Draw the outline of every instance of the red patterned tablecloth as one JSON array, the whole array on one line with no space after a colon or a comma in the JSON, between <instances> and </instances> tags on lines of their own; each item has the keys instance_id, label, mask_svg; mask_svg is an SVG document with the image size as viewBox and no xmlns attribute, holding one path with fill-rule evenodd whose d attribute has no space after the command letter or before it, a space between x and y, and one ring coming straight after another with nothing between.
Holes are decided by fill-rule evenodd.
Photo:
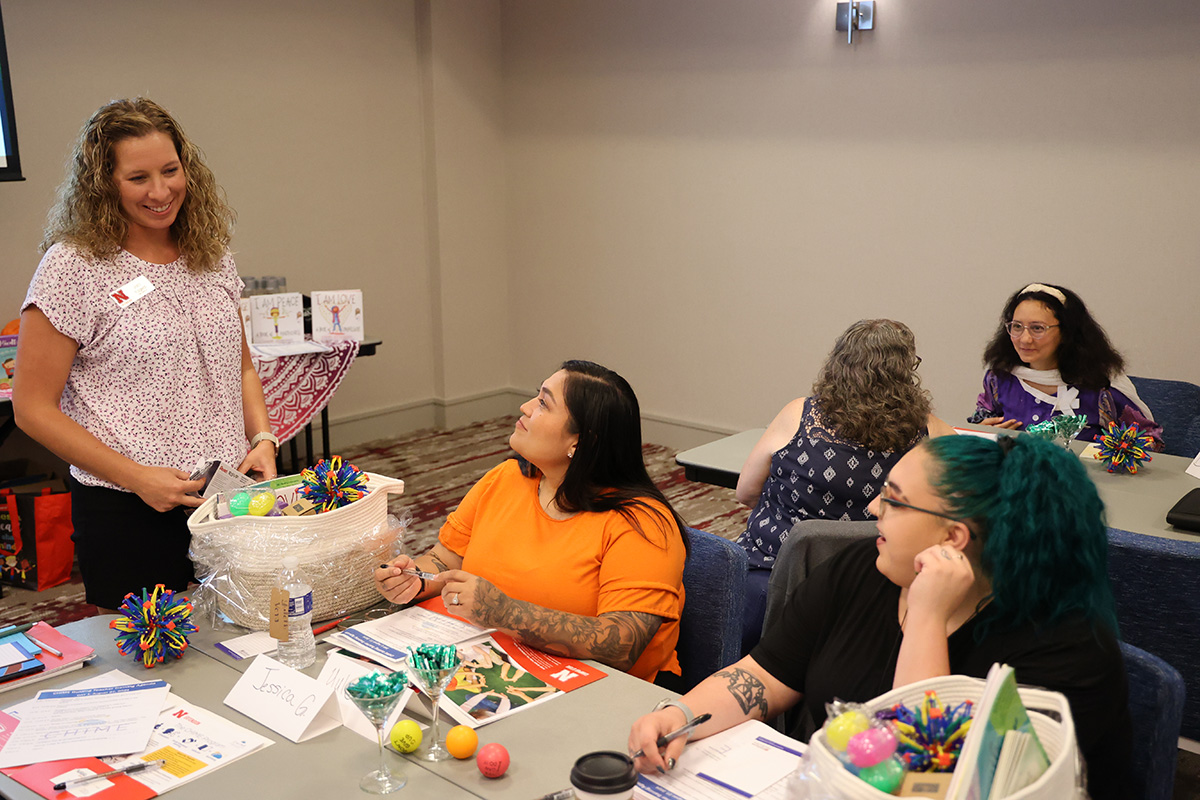
<instances>
[{"instance_id":1,"label":"red patterned tablecloth","mask_svg":"<svg viewBox=\"0 0 1200 800\"><path fill-rule=\"evenodd\" d=\"M326 353L309 353L279 357L268 360L252 359L262 382L272 429L282 443L292 438L328 404L357 355L359 344L353 340L333 344L333 350Z\"/></svg>"}]
</instances>

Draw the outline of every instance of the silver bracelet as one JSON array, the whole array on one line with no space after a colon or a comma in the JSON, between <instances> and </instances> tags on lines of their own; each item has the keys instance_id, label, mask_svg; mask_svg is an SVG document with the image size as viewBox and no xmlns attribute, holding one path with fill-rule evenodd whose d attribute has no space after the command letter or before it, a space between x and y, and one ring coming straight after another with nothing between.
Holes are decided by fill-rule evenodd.
<instances>
[{"instance_id":1,"label":"silver bracelet","mask_svg":"<svg viewBox=\"0 0 1200 800\"><path fill-rule=\"evenodd\" d=\"M685 715L685 725L693 722L694 718L694 714L688 706L680 700L668 698L661 701L654 707L653 711L655 712L668 707L675 707L681 710Z\"/></svg>"}]
</instances>

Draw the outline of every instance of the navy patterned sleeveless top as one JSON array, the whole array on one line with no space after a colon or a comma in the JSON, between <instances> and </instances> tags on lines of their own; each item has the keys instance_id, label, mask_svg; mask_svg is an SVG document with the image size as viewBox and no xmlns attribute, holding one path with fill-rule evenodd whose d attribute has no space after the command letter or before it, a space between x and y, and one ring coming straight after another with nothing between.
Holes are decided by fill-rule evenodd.
<instances>
[{"instance_id":1,"label":"navy patterned sleeveless top","mask_svg":"<svg viewBox=\"0 0 1200 800\"><path fill-rule=\"evenodd\" d=\"M772 455L770 469L757 504L748 518L747 528L737 541L748 553L751 568L771 569L779 549L794 524L805 519L819 519L857 521L875 519L865 509L879 491L892 466L927 433L923 430L903 451L875 451L843 438L825 424L813 399L805 400L800 426L790 442Z\"/></svg>"}]
</instances>

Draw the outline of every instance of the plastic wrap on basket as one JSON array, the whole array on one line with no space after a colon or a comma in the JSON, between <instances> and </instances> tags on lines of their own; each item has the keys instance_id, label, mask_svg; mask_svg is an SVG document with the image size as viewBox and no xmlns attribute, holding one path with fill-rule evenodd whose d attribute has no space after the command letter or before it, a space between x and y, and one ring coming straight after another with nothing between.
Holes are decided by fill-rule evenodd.
<instances>
[{"instance_id":1,"label":"plastic wrap on basket","mask_svg":"<svg viewBox=\"0 0 1200 800\"><path fill-rule=\"evenodd\" d=\"M369 494L359 500L341 508L317 515L264 517L240 516L224 519L216 518L217 497L210 498L195 511L187 524L192 536L190 553L200 585L191 595L196 612L214 627L221 627L223 619L253 630L268 629L270 594L284 555L295 555L314 586L314 620L333 619L365 608L381 600L373 580L374 567L398 553L397 536L402 540L403 531L388 523L388 496L403 494L404 481L367 472Z\"/></svg>"}]
</instances>

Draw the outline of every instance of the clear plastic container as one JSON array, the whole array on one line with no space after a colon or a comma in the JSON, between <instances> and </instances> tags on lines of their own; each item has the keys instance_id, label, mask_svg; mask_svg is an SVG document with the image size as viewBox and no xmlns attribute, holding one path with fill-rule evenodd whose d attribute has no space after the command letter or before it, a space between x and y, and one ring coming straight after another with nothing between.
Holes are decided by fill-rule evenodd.
<instances>
[{"instance_id":1,"label":"clear plastic container","mask_svg":"<svg viewBox=\"0 0 1200 800\"><path fill-rule=\"evenodd\" d=\"M289 593L288 620L288 642L279 641L276 660L285 665L297 669L308 667L315 662L315 642L312 630L313 590L309 581L299 568L297 556L285 556L282 560L283 567L279 574L278 586Z\"/></svg>"}]
</instances>

